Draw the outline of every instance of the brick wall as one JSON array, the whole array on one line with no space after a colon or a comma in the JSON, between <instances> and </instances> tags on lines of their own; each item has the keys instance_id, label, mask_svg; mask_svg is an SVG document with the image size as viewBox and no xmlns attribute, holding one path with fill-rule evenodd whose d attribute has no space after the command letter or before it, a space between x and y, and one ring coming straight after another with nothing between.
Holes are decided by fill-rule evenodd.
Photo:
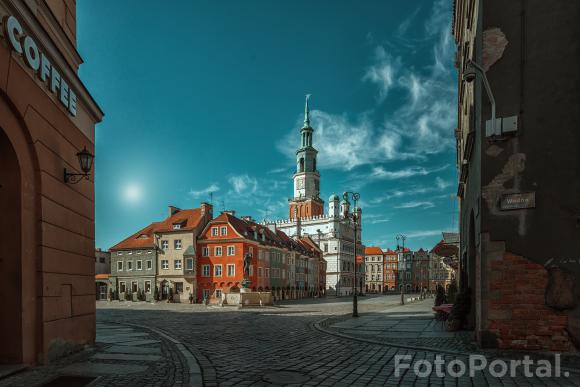
<instances>
[{"instance_id":1,"label":"brick wall","mask_svg":"<svg viewBox=\"0 0 580 387\"><path fill-rule=\"evenodd\" d=\"M489 262L489 286L487 316L487 331L495 336L498 347L502 349L513 349L555 351L567 351L572 348L570 340L565 329L568 318L564 312L559 312L545 305L545 290L548 279L548 273L542 265L533 263L520 256L504 253L502 258Z\"/></svg>"}]
</instances>

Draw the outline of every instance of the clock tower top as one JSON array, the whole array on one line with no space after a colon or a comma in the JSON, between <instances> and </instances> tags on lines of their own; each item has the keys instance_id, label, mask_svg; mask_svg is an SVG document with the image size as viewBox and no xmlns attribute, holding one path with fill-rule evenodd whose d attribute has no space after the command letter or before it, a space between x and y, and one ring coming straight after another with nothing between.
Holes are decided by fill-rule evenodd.
<instances>
[{"instance_id":1,"label":"clock tower top","mask_svg":"<svg viewBox=\"0 0 580 387\"><path fill-rule=\"evenodd\" d=\"M317 165L316 160L318 151L313 146L313 134L314 130L310 124L310 117L309 102L310 94L306 94L304 113L304 124L300 131L301 141L300 146L296 152L297 166L296 172L293 177L294 181L294 197L290 200L290 208L289 214L291 219L323 215L323 202L320 198L320 190L319 186L320 176L317 170Z\"/></svg>"}]
</instances>

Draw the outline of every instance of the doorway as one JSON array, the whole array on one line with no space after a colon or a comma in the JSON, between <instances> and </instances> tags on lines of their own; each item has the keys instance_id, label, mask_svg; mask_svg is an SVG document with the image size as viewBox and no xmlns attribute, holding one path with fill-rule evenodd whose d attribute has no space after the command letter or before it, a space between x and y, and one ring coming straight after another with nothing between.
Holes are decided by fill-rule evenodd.
<instances>
[{"instance_id":1,"label":"doorway","mask_svg":"<svg viewBox=\"0 0 580 387\"><path fill-rule=\"evenodd\" d=\"M21 252L21 183L20 168L15 150L5 132L0 127L0 262L0 283L2 283L2 312L0 316L0 364L13 364L22 362L22 304L21 295L22 291Z\"/></svg>"}]
</instances>

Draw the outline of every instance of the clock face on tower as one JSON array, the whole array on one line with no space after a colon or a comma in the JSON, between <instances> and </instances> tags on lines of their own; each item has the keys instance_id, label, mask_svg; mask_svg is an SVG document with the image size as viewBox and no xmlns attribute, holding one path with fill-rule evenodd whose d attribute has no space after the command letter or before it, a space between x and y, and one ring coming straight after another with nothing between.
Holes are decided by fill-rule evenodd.
<instances>
[{"instance_id":1,"label":"clock face on tower","mask_svg":"<svg viewBox=\"0 0 580 387\"><path fill-rule=\"evenodd\" d=\"M302 178L298 178L296 182L297 189L303 189L304 187L304 179Z\"/></svg>"}]
</instances>

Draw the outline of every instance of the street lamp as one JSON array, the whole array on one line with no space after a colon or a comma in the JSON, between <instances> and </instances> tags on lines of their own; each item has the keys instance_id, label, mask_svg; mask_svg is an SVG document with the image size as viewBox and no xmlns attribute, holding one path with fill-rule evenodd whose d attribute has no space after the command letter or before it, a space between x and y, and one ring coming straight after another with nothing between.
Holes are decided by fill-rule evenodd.
<instances>
[{"instance_id":1,"label":"street lamp","mask_svg":"<svg viewBox=\"0 0 580 387\"><path fill-rule=\"evenodd\" d=\"M84 178L88 180L90 175L94 159L94 155L92 154L84 147L81 151L76 154L80 164L80 168L83 173L69 173L65 167L64 170L64 179L65 183L75 184Z\"/></svg>"},{"instance_id":2,"label":"street lamp","mask_svg":"<svg viewBox=\"0 0 580 387\"><path fill-rule=\"evenodd\" d=\"M396 236L397 244L397 248L400 252L401 251L399 243L400 239L402 242L402 257L404 268L402 275L401 292L401 305L404 305L404 299L405 283L406 269L407 269L406 265L405 248L404 249L405 242L407 238L405 235L399 234Z\"/></svg>"},{"instance_id":3,"label":"street lamp","mask_svg":"<svg viewBox=\"0 0 580 387\"><path fill-rule=\"evenodd\" d=\"M353 201L354 205L353 211L351 215L354 225L354 267L353 290L353 310L352 317L359 317L358 313L357 296L357 239L358 220L357 209L357 202L360 198L360 194L355 192L344 192L343 196L344 200L348 201L349 195L352 196Z\"/></svg>"},{"instance_id":4,"label":"street lamp","mask_svg":"<svg viewBox=\"0 0 580 387\"><path fill-rule=\"evenodd\" d=\"M474 81L478 72L482 78L483 83L491 105L491 133L495 135L496 133L496 103L487 78L484 69L480 65L470 59L466 64L466 66L462 78L465 82L470 83Z\"/></svg>"}]
</instances>

